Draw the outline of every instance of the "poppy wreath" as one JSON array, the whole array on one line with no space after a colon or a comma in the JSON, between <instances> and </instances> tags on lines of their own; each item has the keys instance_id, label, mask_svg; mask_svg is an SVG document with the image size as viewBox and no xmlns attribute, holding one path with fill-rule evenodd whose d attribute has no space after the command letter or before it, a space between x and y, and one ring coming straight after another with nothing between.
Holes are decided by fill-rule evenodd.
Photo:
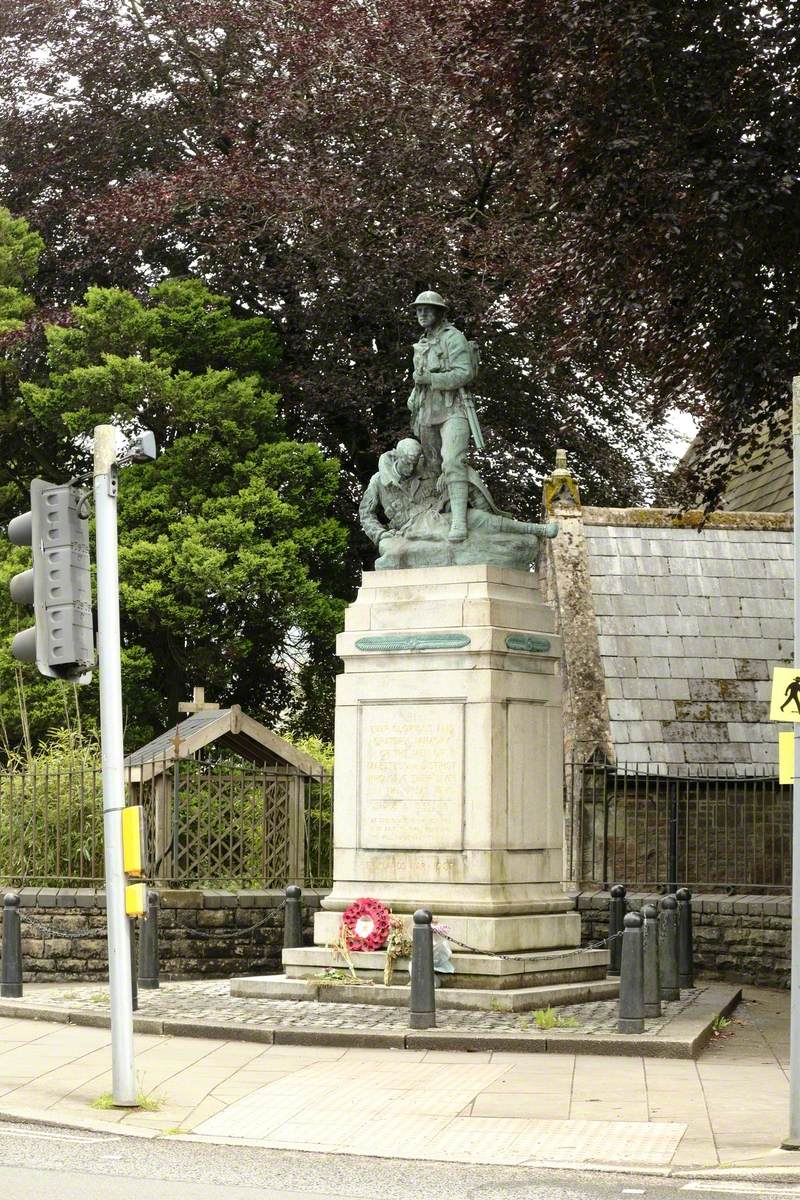
<instances>
[{"instance_id":1,"label":"poppy wreath","mask_svg":"<svg viewBox=\"0 0 800 1200\"><path fill-rule=\"evenodd\" d=\"M386 943L390 926L390 914L388 909L375 898L361 898L354 901L342 914L342 923L351 932L348 941L348 948L353 951L373 951L381 949Z\"/></svg>"}]
</instances>

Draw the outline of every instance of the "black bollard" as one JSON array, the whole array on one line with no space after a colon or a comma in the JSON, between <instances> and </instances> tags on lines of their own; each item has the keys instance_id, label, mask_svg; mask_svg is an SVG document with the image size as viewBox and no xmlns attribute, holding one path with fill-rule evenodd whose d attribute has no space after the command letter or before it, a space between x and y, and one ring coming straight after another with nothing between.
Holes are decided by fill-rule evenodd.
<instances>
[{"instance_id":1,"label":"black bollard","mask_svg":"<svg viewBox=\"0 0 800 1200\"><path fill-rule=\"evenodd\" d=\"M629 912L624 918L624 931L621 940L623 945L620 978L620 987L618 1013L618 1032L623 1033L640 1033L644 1031L643 951L643 923L641 915L636 912Z\"/></svg>"},{"instance_id":2,"label":"black bollard","mask_svg":"<svg viewBox=\"0 0 800 1200\"><path fill-rule=\"evenodd\" d=\"M4 896L2 943L2 968L0 978L0 995L4 998L19 998L23 996L21 926L19 908L19 895L9 892Z\"/></svg>"},{"instance_id":3,"label":"black bollard","mask_svg":"<svg viewBox=\"0 0 800 1200\"><path fill-rule=\"evenodd\" d=\"M691 891L685 887L679 889L676 894L678 905L678 942L679 984L681 988L694 988L693 961L693 941Z\"/></svg>"},{"instance_id":4,"label":"black bollard","mask_svg":"<svg viewBox=\"0 0 800 1200\"><path fill-rule=\"evenodd\" d=\"M288 948L299 948L303 946L303 940L302 893L301 888L295 885L291 885L286 888L283 947Z\"/></svg>"},{"instance_id":5,"label":"black bollard","mask_svg":"<svg viewBox=\"0 0 800 1200\"><path fill-rule=\"evenodd\" d=\"M137 923L135 917L129 917L130 943L131 986L132 1007L132 1011L136 1012L138 1008L137 956L136 941L136 931Z\"/></svg>"},{"instance_id":6,"label":"black bollard","mask_svg":"<svg viewBox=\"0 0 800 1200\"><path fill-rule=\"evenodd\" d=\"M147 898L147 916L141 923L139 938L138 969L138 985L142 990L158 989L160 985L159 968L159 949L158 945L160 900L158 892L154 889L148 889Z\"/></svg>"},{"instance_id":7,"label":"black bollard","mask_svg":"<svg viewBox=\"0 0 800 1200\"><path fill-rule=\"evenodd\" d=\"M624 926L624 918L627 910L626 895L626 886L618 884L612 887L610 892L609 917L609 939L614 939L609 941L609 963L607 977L619 977L621 969L622 949L623 940L622 936L615 937L616 934L622 934Z\"/></svg>"},{"instance_id":8,"label":"black bollard","mask_svg":"<svg viewBox=\"0 0 800 1200\"><path fill-rule=\"evenodd\" d=\"M662 1013L658 953L658 912L655 905L649 904L643 907L642 914L644 919L643 934L644 1006L644 1018L660 1017Z\"/></svg>"},{"instance_id":9,"label":"black bollard","mask_svg":"<svg viewBox=\"0 0 800 1200\"><path fill-rule=\"evenodd\" d=\"M661 999L667 1001L680 999L679 969L678 962L678 940L677 901L674 895L666 895L660 902L658 937Z\"/></svg>"},{"instance_id":10,"label":"black bollard","mask_svg":"<svg viewBox=\"0 0 800 1200\"><path fill-rule=\"evenodd\" d=\"M413 922L409 1026L413 1029L432 1028L436 1026L435 998L435 980L433 962L433 950L432 913L426 909L420 909L413 914Z\"/></svg>"}]
</instances>

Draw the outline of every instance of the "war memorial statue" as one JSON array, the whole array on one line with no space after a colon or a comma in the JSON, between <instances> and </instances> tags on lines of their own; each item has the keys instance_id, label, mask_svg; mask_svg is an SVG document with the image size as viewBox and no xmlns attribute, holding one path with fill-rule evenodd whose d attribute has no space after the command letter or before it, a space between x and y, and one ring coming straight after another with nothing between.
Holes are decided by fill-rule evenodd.
<instances>
[{"instance_id":1,"label":"war memorial statue","mask_svg":"<svg viewBox=\"0 0 800 1200\"><path fill-rule=\"evenodd\" d=\"M441 1006L476 1010L537 1008L545 985L558 983L559 994L585 1000L594 986L607 990L608 951L580 950L581 918L564 888L561 640L533 565L541 539L554 536L557 527L516 520L501 511L468 458L470 443L483 444L471 394L479 358L463 334L448 321L446 304L438 293L424 292L414 302L423 333L414 348L413 390L408 402L413 433L382 453L359 507L362 527L378 549L376 569L366 569L336 644L344 667L336 682L333 885L314 917L314 947L286 948L282 982L256 981L257 995L306 994L306 984L338 967L344 915L356 904L380 905L406 920L424 903L468 954L457 954L439 992ZM350 972L371 985L358 990L361 1003L393 1002L375 976L376 953L352 953ZM325 989L332 999L339 985L328 976Z\"/></svg>"},{"instance_id":2,"label":"war memorial statue","mask_svg":"<svg viewBox=\"0 0 800 1200\"><path fill-rule=\"evenodd\" d=\"M408 401L415 438L406 438L380 457L378 472L372 477L358 509L362 528L380 550L375 569L384 569L482 563L528 570L537 556L538 538L555 536L556 526L517 521L499 510L478 473L466 463L471 438L480 450L484 444L470 389L476 377L479 359L476 347L447 318L447 305L439 294L430 290L419 294L413 304L423 332L413 352L413 389Z\"/></svg>"}]
</instances>

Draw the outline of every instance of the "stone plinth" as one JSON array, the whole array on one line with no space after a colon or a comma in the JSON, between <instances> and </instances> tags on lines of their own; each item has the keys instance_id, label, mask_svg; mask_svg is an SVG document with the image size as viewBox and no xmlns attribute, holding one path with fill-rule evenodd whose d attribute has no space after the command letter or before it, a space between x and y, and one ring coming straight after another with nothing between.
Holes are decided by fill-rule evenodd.
<instances>
[{"instance_id":1,"label":"stone plinth","mask_svg":"<svg viewBox=\"0 0 800 1200\"><path fill-rule=\"evenodd\" d=\"M315 944L324 946L337 935L341 912L357 897L373 895L403 914L428 906L458 940L483 953L550 950L578 946L581 922L561 884L563 827L560 647L551 610L543 603L534 574L487 565L461 566L365 573L357 599L350 607L336 648L345 665L337 684L334 820L334 886L315 919Z\"/></svg>"}]
</instances>

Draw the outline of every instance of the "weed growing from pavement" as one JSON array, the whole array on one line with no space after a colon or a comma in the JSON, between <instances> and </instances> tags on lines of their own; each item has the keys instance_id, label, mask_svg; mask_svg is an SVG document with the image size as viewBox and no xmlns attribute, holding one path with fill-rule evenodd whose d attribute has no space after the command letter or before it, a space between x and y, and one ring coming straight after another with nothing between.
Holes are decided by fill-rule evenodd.
<instances>
[{"instance_id":1,"label":"weed growing from pavement","mask_svg":"<svg viewBox=\"0 0 800 1200\"><path fill-rule=\"evenodd\" d=\"M141 1078L137 1078L136 1107L139 1111L158 1112L164 1107L165 1099L162 1095L144 1091ZM103 1094L90 1104L93 1109L105 1111L116 1107L111 1091Z\"/></svg>"},{"instance_id":2,"label":"weed growing from pavement","mask_svg":"<svg viewBox=\"0 0 800 1200\"><path fill-rule=\"evenodd\" d=\"M137 1091L136 1108L142 1111L151 1112L157 1112L162 1109L164 1102L162 1098L150 1096ZM112 1093L106 1092L90 1103L92 1109L106 1111L116 1107Z\"/></svg>"},{"instance_id":3,"label":"weed growing from pavement","mask_svg":"<svg viewBox=\"0 0 800 1200\"><path fill-rule=\"evenodd\" d=\"M551 1007L535 1010L531 1014L535 1023L538 1028L543 1030L557 1028L577 1027L579 1023L577 1020L571 1017L564 1017Z\"/></svg>"}]
</instances>

